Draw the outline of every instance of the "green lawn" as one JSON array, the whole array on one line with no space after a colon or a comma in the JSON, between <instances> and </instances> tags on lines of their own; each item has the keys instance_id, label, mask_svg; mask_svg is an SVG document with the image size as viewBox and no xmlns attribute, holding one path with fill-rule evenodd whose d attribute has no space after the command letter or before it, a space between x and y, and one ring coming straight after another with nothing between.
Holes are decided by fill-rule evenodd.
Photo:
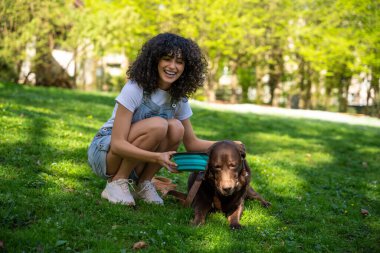
<instances>
[{"instance_id":1,"label":"green lawn","mask_svg":"<svg viewBox=\"0 0 380 253\"><path fill-rule=\"evenodd\" d=\"M193 227L189 225L193 210L184 208L172 198L165 199L165 206L153 206L138 201L135 209L119 205L113 205L100 198L105 182L93 174L87 164L86 150L96 131L111 115L115 94L93 93L49 88L36 88L0 83L0 252L130 252L133 244L141 239L149 244L142 252L380 252L380 128L250 114L238 114L195 108L192 123L197 134L202 138L216 140L226 139L241 140L246 144L248 155L247 159L252 169L252 186L273 204L270 209L263 209L258 202L247 201L241 222L245 229L239 231L230 231L225 217L219 213L209 215L205 226ZM162 170L161 175L171 178L181 190L185 190L188 173L170 174ZM370 211L368 216L361 215L361 208Z\"/></svg>"}]
</instances>

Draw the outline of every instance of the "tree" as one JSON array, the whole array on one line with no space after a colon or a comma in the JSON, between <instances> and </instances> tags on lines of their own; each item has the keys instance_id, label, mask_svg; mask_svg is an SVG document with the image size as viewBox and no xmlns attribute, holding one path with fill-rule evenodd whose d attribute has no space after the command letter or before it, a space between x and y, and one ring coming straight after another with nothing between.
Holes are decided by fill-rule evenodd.
<instances>
[{"instance_id":1,"label":"tree","mask_svg":"<svg viewBox=\"0 0 380 253\"><path fill-rule=\"evenodd\" d=\"M25 54L25 47L28 41L30 41L33 37L33 33L24 28L27 26L31 19L30 10L33 5L21 0L5 0L0 2L0 79L14 82L18 82L18 77Z\"/></svg>"}]
</instances>

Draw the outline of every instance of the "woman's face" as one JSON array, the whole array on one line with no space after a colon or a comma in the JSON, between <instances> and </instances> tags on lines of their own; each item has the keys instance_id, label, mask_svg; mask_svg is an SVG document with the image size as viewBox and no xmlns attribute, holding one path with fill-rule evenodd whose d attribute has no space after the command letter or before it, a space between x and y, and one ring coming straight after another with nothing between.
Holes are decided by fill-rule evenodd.
<instances>
[{"instance_id":1,"label":"woman's face","mask_svg":"<svg viewBox=\"0 0 380 253\"><path fill-rule=\"evenodd\" d=\"M163 56L159 61L158 66L159 82L158 84L160 89L166 90L169 89L172 84L180 77L184 70L185 66L184 60L183 60L181 55L179 54L175 54L171 55Z\"/></svg>"}]
</instances>

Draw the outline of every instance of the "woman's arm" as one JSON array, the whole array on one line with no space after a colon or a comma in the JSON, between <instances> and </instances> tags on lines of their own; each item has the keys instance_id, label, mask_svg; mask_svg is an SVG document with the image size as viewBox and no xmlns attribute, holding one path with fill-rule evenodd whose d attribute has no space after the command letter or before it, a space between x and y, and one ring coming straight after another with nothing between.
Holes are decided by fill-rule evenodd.
<instances>
[{"instance_id":1,"label":"woman's arm","mask_svg":"<svg viewBox=\"0 0 380 253\"><path fill-rule=\"evenodd\" d=\"M216 142L217 141L211 141L199 139L195 134L193 130L192 125L189 118L182 121L182 123L185 131L184 132L183 142L186 150L189 152L206 152L210 146Z\"/></svg>"},{"instance_id":2,"label":"woman's arm","mask_svg":"<svg viewBox=\"0 0 380 253\"><path fill-rule=\"evenodd\" d=\"M218 141L212 141L204 140L197 138L193 130L192 125L189 119L187 119L182 121L185 131L183 141L185 148L188 152L207 152L207 151L211 145ZM244 144L240 141L234 141L238 146L241 153L245 155L245 148Z\"/></svg>"}]
</instances>

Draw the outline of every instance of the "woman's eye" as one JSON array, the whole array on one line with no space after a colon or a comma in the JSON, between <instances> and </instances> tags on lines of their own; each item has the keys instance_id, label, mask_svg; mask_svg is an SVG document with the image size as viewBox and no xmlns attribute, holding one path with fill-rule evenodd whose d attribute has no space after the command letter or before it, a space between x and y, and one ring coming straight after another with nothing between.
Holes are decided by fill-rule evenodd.
<instances>
[{"instance_id":1,"label":"woman's eye","mask_svg":"<svg viewBox=\"0 0 380 253\"><path fill-rule=\"evenodd\" d=\"M163 56L161 59L166 61L170 61L171 59L172 58L168 56Z\"/></svg>"}]
</instances>

